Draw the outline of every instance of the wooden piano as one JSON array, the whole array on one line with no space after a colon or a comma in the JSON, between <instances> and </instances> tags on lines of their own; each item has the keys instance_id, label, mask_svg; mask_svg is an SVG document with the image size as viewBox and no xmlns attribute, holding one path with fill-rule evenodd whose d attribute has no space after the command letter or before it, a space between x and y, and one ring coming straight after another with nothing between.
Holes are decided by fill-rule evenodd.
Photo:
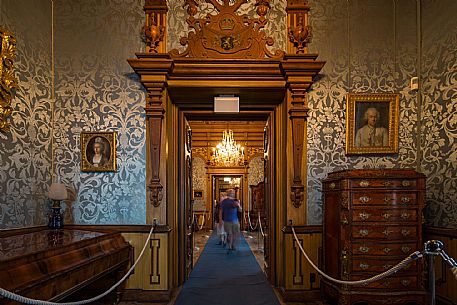
<instances>
[{"instance_id":1,"label":"wooden piano","mask_svg":"<svg viewBox=\"0 0 457 305\"><path fill-rule=\"evenodd\" d=\"M0 235L0 287L7 290L26 297L43 300L58 301L66 298L77 291L89 286L104 278L108 278L117 280L107 282L107 289L125 274L130 263L131 247L119 233L105 233L92 231L63 229L59 230L51 230L45 229L24 233L4 236ZM0 304L20 304L0 297ZM88 298L86 293L82 298Z\"/></svg>"}]
</instances>

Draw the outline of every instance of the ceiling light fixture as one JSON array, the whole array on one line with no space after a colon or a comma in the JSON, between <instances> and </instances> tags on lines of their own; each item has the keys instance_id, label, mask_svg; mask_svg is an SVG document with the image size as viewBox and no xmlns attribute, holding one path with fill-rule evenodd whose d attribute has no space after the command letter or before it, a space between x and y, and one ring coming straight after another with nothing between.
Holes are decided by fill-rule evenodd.
<instances>
[{"instance_id":1,"label":"ceiling light fixture","mask_svg":"<svg viewBox=\"0 0 457 305\"><path fill-rule=\"evenodd\" d=\"M222 140L217 146L212 149L211 164L215 166L222 166L226 167L237 166L244 166L244 148L234 140L233 131L231 130L224 130Z\"/></svg>"}]
</instances>

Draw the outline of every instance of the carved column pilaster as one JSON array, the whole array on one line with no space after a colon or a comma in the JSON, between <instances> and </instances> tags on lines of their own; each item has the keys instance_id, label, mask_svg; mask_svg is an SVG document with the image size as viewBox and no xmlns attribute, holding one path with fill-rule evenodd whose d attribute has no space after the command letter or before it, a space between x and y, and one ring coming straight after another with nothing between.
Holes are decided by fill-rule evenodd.
<instances>
[{"instance_id":1,"label":"carved column pilaster","mask_svg":"<svg viewBox=\"0 0 457 305\"><path fill-rule=\"evenodd\" d=\"M160 178L160 167L162 144L162 126L164 123L165 108L163 103L165 90L167 82L167 76L172 66L172 62L167 54L137 53L137 59L129 59L128 62L139 76L141 82L147 91L145 110L146 114L146 136L147 154L146 167L147 171L146 175L147 199L149 203L156 207L160 205L165 192L163 182Z\"/></svg>"},{"instance_id":2,"label":"carved column pilaster","mask_svg":"<svg viewBox=\"0 0 457 305\"><path fill-rule=\"evenodd\" d=\"M147 139L148 151L150 160L147 164L147 171L150 175L147 181L148 200L153 206L158 207L162 201L163 195L163 186L160 180L160 166L161 144L162 127L165 110L162 104L162 96L164 88L164 85L159 83L155 88L148 87L146 109L147 127Z\"/></svg>"},{"instance_id":3,"label":"carved column pilaster","mask_svg":"<svg viewBox=\"0 0 457 305\"><path fill-rule=\"evenodd\" d=\"M308 109L306 101L306 88L302 88L293 83L290 87L292 101L291 102L292 106L289 111L289 115L292 125L293 158L293 167L294 171L293 178L293 182L290 195L291 200L294 207L298 208L303 204L305 191L302 176L302 163L304 147L305 132L306 122L308 114Z\"/></svg>"},{"instance_id":4,"label":"carved column pilaster","mask_svg":"<svg viewBox=\"0 0 457 305\"><path fill-rule=\"evenodd\" d=\"M298 209L302 206L305 201L305 194L306 176L302 175L306 172L304 157L306 154L306 143L305 138L306 124L308 113L307 92L312 84L314 78L322 68L326 62L316 61L317 54L301 54L299 55L286 55L282 63L282 67L286 77L286 83L288 91L289 115L292 140L292 158L293 166L291 175L293 179L290 185L290 199L293 206Z\"/></svg>"}]
</instances>

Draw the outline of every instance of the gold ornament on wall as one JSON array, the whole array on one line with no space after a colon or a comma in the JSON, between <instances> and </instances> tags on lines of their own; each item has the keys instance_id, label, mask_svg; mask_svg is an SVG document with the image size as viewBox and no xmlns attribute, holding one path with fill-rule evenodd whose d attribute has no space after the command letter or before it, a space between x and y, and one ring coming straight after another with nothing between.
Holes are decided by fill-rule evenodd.
<instances>
[{"instance_id":1,"label":"gold ornament on wall","mask_svg":"<svg viewBox=\"0 0 457 305\"><path fill-rule=\"evenodd\" d=\"M8 119L12 112L11 102L12 96L12 89L17 87L18 81L14 75L13 66L13 62L16 51L16 40L12 33L0 28L1 45L0 56L0 76L1 80L0 93L0 131L5 132L9 130L10 126Z\"/></svg>"}]
</instances>

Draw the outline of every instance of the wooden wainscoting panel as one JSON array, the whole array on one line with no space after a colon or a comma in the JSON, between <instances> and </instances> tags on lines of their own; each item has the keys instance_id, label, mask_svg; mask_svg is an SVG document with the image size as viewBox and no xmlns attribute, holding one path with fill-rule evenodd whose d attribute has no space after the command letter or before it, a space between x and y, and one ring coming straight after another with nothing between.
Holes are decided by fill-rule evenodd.
<instances>
[{"instance_id":1,"label":"wooden wainscoting panel","mask_svg":"<svg viewBox=\"0 0 457 305\"><path fill-rule=\"evenodd\" d=\"M151 238L148 243L147 247L142 257L138 263L133 274L128 279L126 287L128 289L157 290L168 290L168 234L152 234ZM124 238L134 247L134 259L137 259L146 241L148 234L146 233L123 233Z\"/></svg>"},{"instance_id":2,"label":"wooden wainscoting panel","mask_svg":"<svg viewBox=\"0 0 457 305\"><path fill-rule=\"evenodd\" d=\"M150 255L150 251L145 251L142 259L137 264L135 269L128 279L126 285L126 289L130 289L143 288L143 270L147 269L146 265L149 260ZM126 241L130 243L133 247L133 259L132 264L138 257L140 253L142 248L144 245L147 234L143 233L123 233L122 235Z\"/></svg>"},{"instance_id":3,"label":"wooden wainscoting panel","mask_svg":"<svg viewBox=\"0 0 457 305\"><path fill-rule=\"evenodd\" d=\"M285 241L288 255L285 258L285 269L286 273L285 282L286 289L294 289L307 290L319 288L319 278L317 273L313 267L308 262L302 253L294 238L293 234L287 234ZM322 241L322 233L304 233L306 234L297 233L297 236L300 241L303 248L316 266L319 262L319 251Z\"/></svg>"}]
</instances>

